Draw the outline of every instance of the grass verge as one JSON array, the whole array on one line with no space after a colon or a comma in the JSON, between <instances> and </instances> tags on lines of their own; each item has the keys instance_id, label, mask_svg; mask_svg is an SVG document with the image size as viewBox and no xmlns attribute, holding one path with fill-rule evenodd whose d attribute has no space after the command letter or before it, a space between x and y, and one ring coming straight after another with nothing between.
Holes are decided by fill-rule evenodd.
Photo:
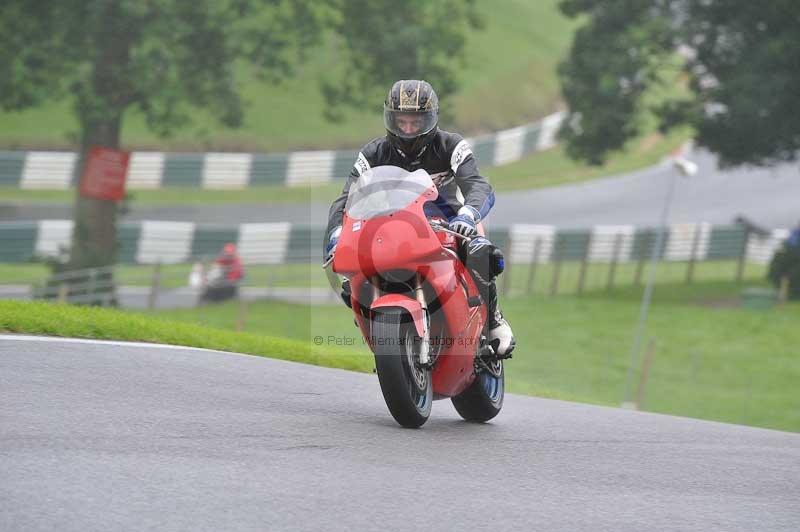
<instances>
[{"instance_id":1,"label":"grass verge","mask_svg":"<svg viewBox=\"0 0 800 532\"><path fill-rule=\"evenodd\" d=\"M0 331L6 332L68 337L162 343L250 354L329 367L366 372L371 371L373 364L371 358L355 351L331 346L318 347L308 342L259 334L212 328L200 324L109 309L43 303L0 300Z\"/></svg>"}]
</instances>

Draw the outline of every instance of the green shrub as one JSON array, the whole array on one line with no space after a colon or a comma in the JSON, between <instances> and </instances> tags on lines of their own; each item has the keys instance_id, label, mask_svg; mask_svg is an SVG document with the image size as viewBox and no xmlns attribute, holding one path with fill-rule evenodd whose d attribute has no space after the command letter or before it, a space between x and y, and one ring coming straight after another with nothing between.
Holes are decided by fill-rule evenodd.
<instances>
[{"instance_id":1,"label":"green shrub","mask_svg":"<svg viewBox=\"0 0 800 532\"><path fill-rule=\"evenodd\" d=\"M776 288L780 288L783 277L788 278L788 298L791 300L800 300L800 245L790 245L789 241L786 241L781 249L777 251L772 260L768 272L768 278Z\"/></svg>"}]
</instances>

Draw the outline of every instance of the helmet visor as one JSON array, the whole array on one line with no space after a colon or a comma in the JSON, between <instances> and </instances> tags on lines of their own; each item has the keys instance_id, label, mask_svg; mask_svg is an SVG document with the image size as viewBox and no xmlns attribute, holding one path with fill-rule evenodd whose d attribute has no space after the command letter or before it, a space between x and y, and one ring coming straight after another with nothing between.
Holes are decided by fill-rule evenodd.
<instances>
[{"instance_id":1,"label":"helmet visor","mask_svg":"<svg viewBox=\"0 0 800 532\"><path fill-rule=\"evenodd\" d=\"M438 118L437 110L433 109L429 110L415 112L394 110L384 107L384 121L385 127L388 131L397 136L404 139L413 139L430 132L436 126Z\"/></svg>"}]
</instances>

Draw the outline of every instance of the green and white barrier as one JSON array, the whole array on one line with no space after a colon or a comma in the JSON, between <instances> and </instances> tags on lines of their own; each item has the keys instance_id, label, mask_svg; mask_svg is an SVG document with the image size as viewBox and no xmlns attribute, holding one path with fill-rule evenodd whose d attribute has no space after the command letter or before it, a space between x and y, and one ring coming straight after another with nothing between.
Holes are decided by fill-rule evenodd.
<instances>
[{"instance_id":1,"label":"green and white barrier","mask_svg":"<svg viewBox=\"0 0 800 532\"><path fill-rule=\"evenodd\" d=\"M324 227L283 222L231 225L197 224L190 222L145 221L134 223L123 223L118 226L118 262L143 264L164 263L181 263L216 255L226 242L237 243L244 262L254 264L272 264L314 262L320 261ZM489 227L488 235L506 254L508 265L576 261L595 263L615 263L638 262L650 259L658 234L653 228L639 228L627 225L611 226L597 226L587 230L564 230L548 225L516 224L508 227ZM787 229L776 229L763 238L741 226L722 226L700 223L696 224L678 224L670 226L659 253L661 260L672 262L723 260L744 260L751 263L766 264L789 234ZM70 243L73 226L72 220L47 220L36 222L0 222L0 263L28 262L34 258L55 256Z\"/></svg>"},{"instance_id":2,"label":"green and white barrier","mask_svg":"<svg viewBox=\"0 0 800 532\"><path fill-rule=\"evenodd\" d=\"M133 152L129 164L127 187L132 190L158 189L164 187L188 187L208 189L239 189L264 185L306 186L346 179L357 157L357 150L339 151L303 151L276 154L232 153L189 153ZM73 152L47 151L0 151L0 186L12 186L27 189L47 189L62 190L74 187L76 180L77 155ZM517 161L530 153L554 146L556 133L563 119L564 113L556 113L534 123L467 140L472 144L473 152L482 166L497 166Z\"/></svg>"}]
</instances>

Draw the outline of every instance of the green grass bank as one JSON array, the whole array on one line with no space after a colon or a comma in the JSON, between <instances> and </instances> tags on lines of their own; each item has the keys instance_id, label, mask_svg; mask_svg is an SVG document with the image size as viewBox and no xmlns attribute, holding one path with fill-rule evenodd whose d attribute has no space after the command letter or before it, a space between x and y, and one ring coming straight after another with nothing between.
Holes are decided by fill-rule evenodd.
<instances>
[{"instance_id":1,"label":"green grass bank","mask_svg":"<svg viewBox=\"0 0 800 532\"><path fill-rule=\"evenodd\" d=\"M318 347L309 342L296 339L245 332L237 332L230 329L208 327L202 321L195 323L111 309L22 301L0 300L0 331L5 332L52 336L161 343L243 353L336 368L360 371L372 371L372 362L370 358L350 350L333 347Z\"/></svg>"}]
</instances>

